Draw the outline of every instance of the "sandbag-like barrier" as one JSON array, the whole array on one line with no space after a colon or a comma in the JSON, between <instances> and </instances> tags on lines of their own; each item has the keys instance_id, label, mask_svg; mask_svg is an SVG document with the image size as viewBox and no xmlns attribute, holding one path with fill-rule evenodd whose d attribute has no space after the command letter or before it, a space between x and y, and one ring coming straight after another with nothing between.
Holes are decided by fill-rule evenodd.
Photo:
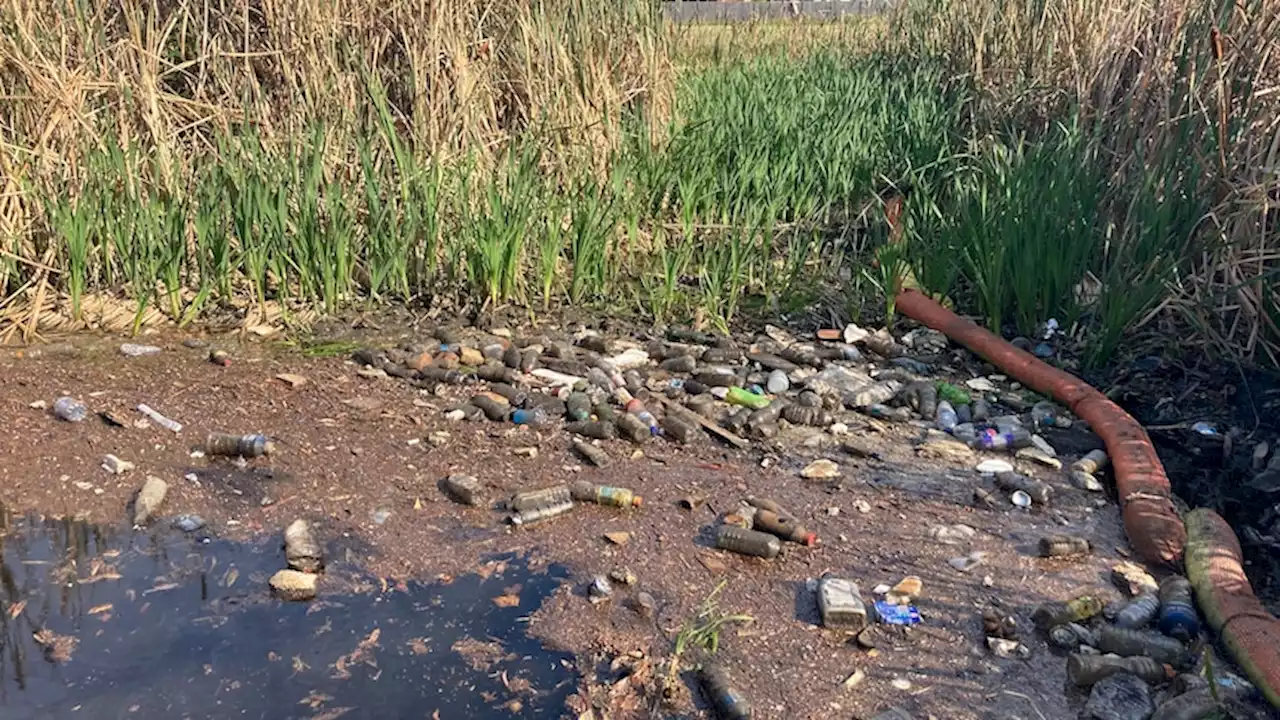
<instances>
[{"instance_id":1,"label":"sandbag-like barrier","mask_svg":"<svg viewBox=\"0 0 1280 720\"><path fill-rule=\"evenodd\" d=\"M1232 529L1212 510L1198 509L1189 514L1185 526L1172 502L1170 483L1144 428L1115 403L1078 378L1041 361L973 323L958 316L919 291L903 290L895 297L897 310L963 345L1035 391L1053 397L1086 421L1105 443L1113 465L1126 533L1140 556L1149 563L1177 569L1185 557L1186 572L1196 590L1198 600L1212 627L1220 633L1233 656L1272 705L1280 709L1280 622L1260 604L1243 570L1240 546Z\"/></svg>"}]
</instances>

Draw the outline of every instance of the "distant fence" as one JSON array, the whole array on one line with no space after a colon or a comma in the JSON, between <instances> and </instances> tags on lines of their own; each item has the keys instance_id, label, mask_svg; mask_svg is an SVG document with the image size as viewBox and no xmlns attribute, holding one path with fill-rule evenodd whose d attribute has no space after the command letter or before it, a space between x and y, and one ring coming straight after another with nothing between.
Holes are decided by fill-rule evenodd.
<instances>
[{"instance_id":1,"label":"distant fence","mask_svg":"<svg viewBox=\"0 0 1280 720\"><path fill-rule=\"evenodd\" d=\"M819 19L837 18L842 16L872 14L884 11L893 5L892 0L776 0L721 2L697 0L673 0L662 2L663 10L667 17L677 22L716 21L746 21L754 19L776 19L790 17L801 17Z\"/></svg>"}]
</instances>

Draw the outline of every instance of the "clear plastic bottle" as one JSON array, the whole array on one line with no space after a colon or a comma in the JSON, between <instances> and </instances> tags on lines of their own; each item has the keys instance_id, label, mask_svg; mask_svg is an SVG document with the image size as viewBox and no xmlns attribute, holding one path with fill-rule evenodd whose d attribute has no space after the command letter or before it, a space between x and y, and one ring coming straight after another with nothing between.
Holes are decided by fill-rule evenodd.
<instances>
[{"instance_id":1,"label":"clear plastic bottle","mask_svg":"<svg viewBox=\"0 0 1280 720\"><path fill-rule=\"evenodd\" d=\"M539 507L554 505L572 501L572 496L569 487L565 485L557 485L551 487L517 493L510 500L509 508L517 512L521 512Z\"/></svg>"},{"instance_id":2,"label":"clear plastic bottle","mask_svg":"<svg viewBox=\"0 0 1280 720\"><path fill-rule=\"evenodd\" d=\"M604 440L615 439L617 435L617 427L613 422L599 421L581 421L568 423L563 427L566 432L594 439Z\"/></svg>"},{"instance_id":3,"label":"clear plastic bottle","mask_svg":"<svg viewBox=\"0 0 1280 720\"><path fill-rule=\"evenodd\" d=\"M53 406L53 413L60 419L69 422L81 422L88 416L88 410L87 406L75 399L69 396L64 396L57 399Z\"/></svg>"},{"instance_id":4,"label":"clear plastic bottle","mask_svg":"<svg viewBox=\"0 0 1280 720\"><path fill-rule=\"evenodd\" d=\"M1041 556L1048 558L1077 556L1089 554L1092 549L1088 540L1078 537L1063 535L1050 535L1041 538L1039 542L1039 551Z\"/></svg>"},{"instance_id":5,"label":"clear plastic bottle","mask_svg":"<svg viewBox=\"0 0 1280 720\"><path fill-rule=\"evenodd\" d=\"M602 485L585 482L575 482L570 488L572 498L577 501L584 502L591 502L602 505L622 508L641 507L643 500L642 496L635 494L631 489Z\"/></svg>"},{"instance_id":6,"label":"clear plastic bottle","mask_svg":"<svg viewBox=\"0 0 1280 720\"><path fill-rule=\"evenodd\" d=\"M1115 619L1115 623L1118 627L1130 629L1139 629L1147 627L1157 615L1160 609L1160 602L1157 596L1151 593L1144 593L1135 597L1120 610Z\"/></svg>"},{"instance_id":7,"label":"clear plastic bottle","mask_svg":"<svg viewBox=\"0 0 1280 720\"><path fill-rule=\"evenodd\" d=\"M742 554L771 559L777 556L781 550L781 544L778 538L772 535L731 525L722 525L717 529L716 542L718 548L728 550Z\"/></svg>"},{"instance_id":8,"label":"clear plastic bottle","mask_svg":"<svg viewBox=\"0 0 1280 720\"><path fill-rule=\"evenodd\" d=\"M274 444L265 436L261 434L251 434L239 435L223 433L210 433L206 438L203 450L207 456L217 456L251 458L272 454L275 449Z\"/></svg>"},{"instance_id":9,"label":"clear plastic bottle","mask_svg":"<svg viewBox=\"0 0 1280 720\"><path fill-rule=\"evenodd\" d=\"M943 400L938 402L935 417L937 427L945 432L951 432L959 423L958 417L953 407L948 401Z\"/></svg>"},{"instance_id":10,"label":"clear plastic bottle","mask_svg":"<svg viewBox=\"0 0 1280 720\"><path fill-rule=\"evenodd\" d=\"M1199 634L1200 627L1199 619L1194 603L1192 586L1187 578L1179 575L1171 575L1160 582L1158 593L1160 604L1157 626L1162 633L1185 641Z\"/></svg>"},{"instance_id":11,"label":"clear plastic bottle","mask_svg":"<svg viewBox=\"0 0 1280 720\"><path fill-rule=\"evenodd\" d=\"M1051 601L1042 604L1035 609L1032 615L1033 621L1037 627L1046 630L1052 627L1085 620L1101 614L1104 604L1098 597L1090 595L1078 597L1066 602Z\"/></svg>"},{"instance_id":12,"label":"clear plastic bottle","mask_svg":"<svg viewBox=\"0 0 1280 720\"><path fill-rule=\"evenodd\" d=\"M1088 687L1109 676L1119 673L1130 673L1151 684L1158 684L1167 679L1168 675L1163 665L1148 657L1139 656L1125 657L1114 655L1090 655L1072 654L1068 656L1067 670L1068 677L1072 683L1080 687Z\"/></svg>"},{"instance_id":13,"label":"clear plastic bottle","mask_svg":"<svg viewBox=\"0 0 1280 720\"><path fill-rule=\"evenodd\" d=\"M653 436L649 426L634 414L626 413L618 415L616 420L618 430L620 435L634 443L640 444L645 442Z\"/></svg>"},{"instance_id":14,"label":"clear plastic bottle","mask_svg":"<svg viewBox=\"0 0 1280 720\"><path fill-rule=\"evenodd\" d=\"M1103 626L1097 631L1098 648L1105 653L1113 653L1124 657L1137 656L1147 656L1159 662L1172 665L1176 668L1182 668L1189 659L1186 647L1176 639L1153 632L1109 626Z\"/></svg>"},{"instance_id":15,"label":"clear plastic bottle","mask_svg":"<svg viewBox=\"0 0 1280 720\"><path fill-rule=\"evenodd\" d=\"M531 409L517 409L511 413L511 419L515 424L522 425L527 425L538 427L546 424L548 420L547 413L540 407L536 407Z\"/></svg>"}]
</instances>

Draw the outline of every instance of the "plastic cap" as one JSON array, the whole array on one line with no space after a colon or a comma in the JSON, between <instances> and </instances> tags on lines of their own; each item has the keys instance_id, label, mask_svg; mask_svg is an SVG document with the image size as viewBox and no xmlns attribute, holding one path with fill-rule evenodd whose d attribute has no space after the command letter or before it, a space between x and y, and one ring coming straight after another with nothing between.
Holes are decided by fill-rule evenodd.
<instances>
[{"instance_id":1,"label":"plastic cap","mask_svg":"<svg viewBox=\"0 0 1280 720\"><path fill-rule=\"evenodd\" d=\"M635 507L640 507L643 502L642 496L638 495L634 495L632 501L632 505Z\"/></svg>"},{"instance_id":2,"label":"plastic cap","mask_svg":"<svg viewBox=\"0 0 1280 720\"><path fill-rule=\"evenodd\" d=\"M810 547L814 546L817 542L817 538L816 533L811 532L804 536L803 540L803 544Z\"/></svg>"}]
</instances>

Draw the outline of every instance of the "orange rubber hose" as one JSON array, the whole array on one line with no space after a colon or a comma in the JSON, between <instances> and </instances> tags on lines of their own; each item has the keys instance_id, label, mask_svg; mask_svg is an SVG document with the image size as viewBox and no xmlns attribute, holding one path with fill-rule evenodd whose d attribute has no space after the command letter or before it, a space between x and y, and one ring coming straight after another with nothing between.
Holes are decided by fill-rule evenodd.
<instances>
[{"instance_id":1,"label":"orange rubber hose","mask_svg":"<svg viewBox=\"0 0 1280 720\"><path fill-rule=\"evenodd\" d=\"M1186 541L1186 530L1172 501L1169 481L1147 434L1140 424L1105 396L1080 379L1045 363L971 322L956 315L925 295L915 290L902 290L896 297L896 306L899 311L965 346L1036 392L1054 397L1087 422L1104 441L1113 466L1126 532L1131 543L1141 557L1151 564L1180 567Z\"/></svg>"},{"instance_id":2,"label":"orange rubber hose","mask_svg":"<svg viewBox=\"0 0 1280 720\"><path fill-rule=\"evenodd\" d=\"M1186 519L1189 538L1186 553L1187 574L1196 590L1198 602L1210 624L1219 634L1237 662L1274 707L1280 708L1280 622L1268 612L1255 595L1243 568L1242 555L1238 541L1230 526L1217 513L1205 508L1190 511Z\"/></svg>"}]
</instances>

